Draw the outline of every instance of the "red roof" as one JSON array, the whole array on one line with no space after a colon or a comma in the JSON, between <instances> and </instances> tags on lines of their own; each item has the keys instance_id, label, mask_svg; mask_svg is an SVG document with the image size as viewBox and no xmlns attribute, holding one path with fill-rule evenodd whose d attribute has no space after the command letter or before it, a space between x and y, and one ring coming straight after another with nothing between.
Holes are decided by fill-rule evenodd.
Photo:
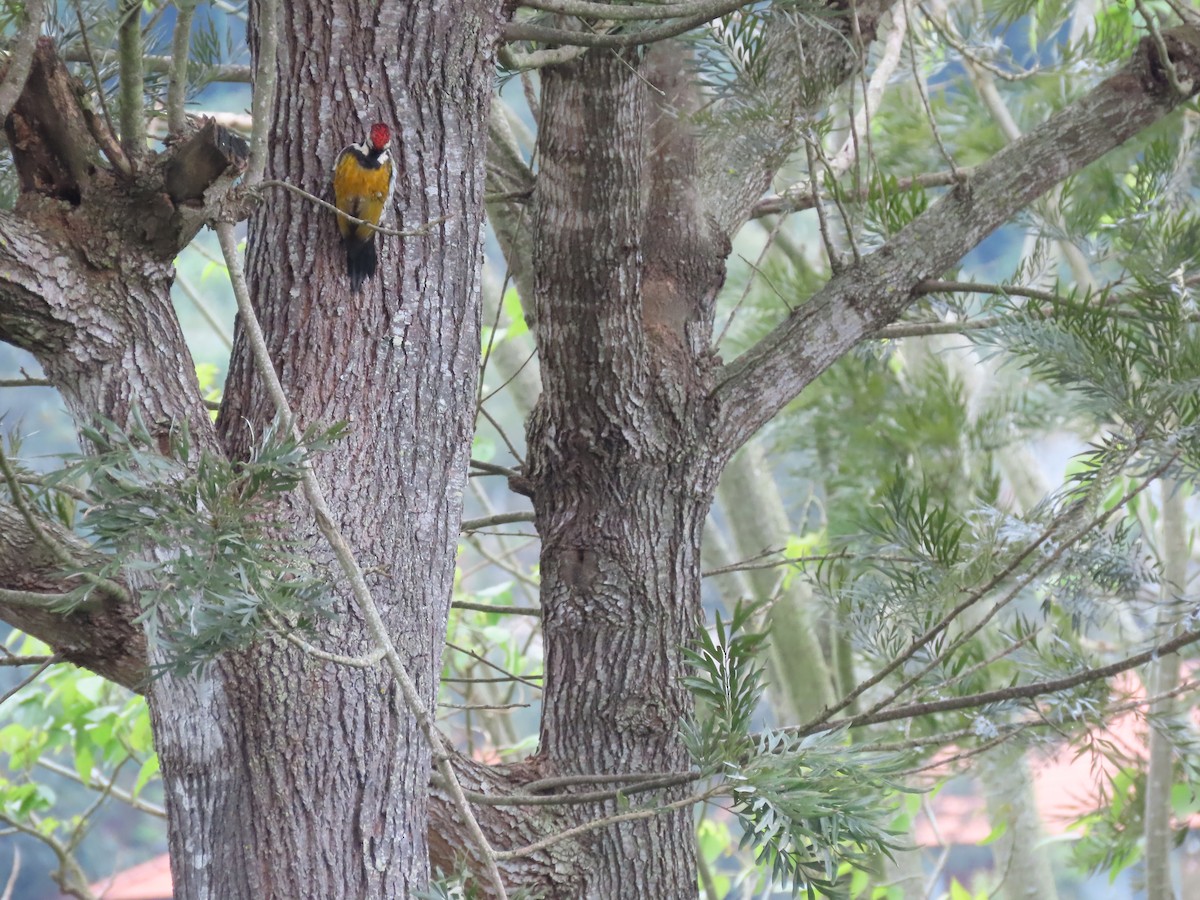
<instances>
[{"instance_id":1,"label":"red roof","mask_svg":"<svg viewBox=\"0 0 1200 900\"><path fill-rule=\"evenodd\" d=\"M105 900L172 900L172 884L168 854L163 854L144 863L122 871L91 885L91 890Z\"/></svg>"}]
</instances>

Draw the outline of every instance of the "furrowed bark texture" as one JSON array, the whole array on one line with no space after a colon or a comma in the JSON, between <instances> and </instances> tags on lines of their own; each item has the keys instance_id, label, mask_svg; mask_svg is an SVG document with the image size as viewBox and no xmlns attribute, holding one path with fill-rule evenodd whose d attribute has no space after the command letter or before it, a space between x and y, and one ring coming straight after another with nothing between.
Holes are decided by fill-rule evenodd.
<instances>
[{"instance_id":1,"label":"furrowed bark texture","mask_svg":"<svg viewBox=\"0 0 1200 900\"><path fill-rule=\"evenodd\" d=\"M0 603L0 619L27 633L46 641L63 660L90 669L126 687L144 684L146 643L141 627L134 622L139 609L97 592L90 602L66 614L50 602ZM42 539L35 535L16 508L0 503L0 583L5 589L54 597L78 587L80 582L64 576L63 565ZM78 537L59 526L46 522L39 524L42 533L48 535L84 565L98 564L97 553Z\"/></svg>"},{"instance_id":2,"label":"furrowed bark texture","mask_svg":"<svg viewBox=\"0 0 1200 900\"><path fill-rule=\"evenodd\" d=\"M596 51L575 63L544 72L539 150L540 171L534 204L535 320L544 391L528 427L528 480L542 542L541 567L546 661L539 757L559 774L676 771L689 765L678 727L691 711L679 649L690 640L699 621L699 540L714 486L702 443L708 370L707 333L699 297L713 296L723 274L720 252L705 253L705 228L687 220L665 233L651 234L652 223L695 214L695 195L686 177L695 160L689 129L677 127L658 164L647 161L661 111L653 106L647 82L672 67ZM556 885L552 897L668 898L696 896L692 812L685 810L596 832L589 840L586 863ZM581 819L618 812L612 803L572 810ZM663 204L650 213L651 196Z\"/></svg>"},{"instance_id":3,"label":"furrowed bark texture","mask_svg":"<svg viewBox=\"0 0 1200 900\"><path fill-rule=\"evenodd\" d=\"M479 346L478 299L484 156L497 11L487 2L456 4L308 0L289 4L278 25L280 51L266 177L290 181L317 195L325 195L333 160L343 145L360 139L376 119L393 124L397 182L391 224L409 228L446 216L426 237L396 239L377 235L381 275L356 296L350 292L333 216L290 193L274 192L251 219L247 268L256 307L280 377L301 426L349 422L349 437L314 464L335 517L358 557L402 658L430 708L435 700L473 421ZM185 716L151 697L167 792L177 898L402 898L425 885L428 875L426 823L430 750L386 670L345 668L306 657L288 644L273 642L221 661L197 712ZM242 455L274 414L239 330L218 427L228 453ZM347 592L335 599L336 617L322 624L317 642L333 652L356 654L372 646ZM316 565L338 572L300 501L282 513L311 544Z\"/></svg>"}]
</instances>

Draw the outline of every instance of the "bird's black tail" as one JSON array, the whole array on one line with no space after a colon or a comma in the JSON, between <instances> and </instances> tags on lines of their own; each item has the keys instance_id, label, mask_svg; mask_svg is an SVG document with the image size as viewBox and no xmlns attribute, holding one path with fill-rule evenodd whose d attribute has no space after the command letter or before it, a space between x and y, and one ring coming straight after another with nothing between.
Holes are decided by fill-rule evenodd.
<instances>
[{"instance_id":1,"label":"bird's black tail","mask_svg":"<svg viewBox=\"0 0 1200 900\"><path fill-rule=\"evenodd\" d=\"M365 281L375 275L377 267L377 255L373 236L365 242L354 241L346 243L347 263L347 269L351 284L352 293L360 293Z\"/></svg>"}]
</instances>

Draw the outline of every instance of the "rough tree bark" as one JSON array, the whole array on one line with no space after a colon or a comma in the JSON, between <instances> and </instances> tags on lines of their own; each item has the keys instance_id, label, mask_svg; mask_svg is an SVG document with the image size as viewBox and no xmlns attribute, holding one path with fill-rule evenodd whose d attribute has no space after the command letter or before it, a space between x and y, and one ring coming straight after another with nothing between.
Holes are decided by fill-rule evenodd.
<instances>
[{"instance_id":1,"label":"rough tree bark","mask_svg":"<svg viewBox=\"0 0 1200 900\"><path fill-rule=\"evenodd\" d=\"M330 161L375 118L396 123L396 225L410 229L444 216L445 222L419 238L379 238L381 276L357 296L350 294L332 216L292 193L276 193L251 217L247 273L275 365L301 426L348 421L348 438L315 464L336 518L365 572L398 649L428 708L435 702L474 414L484 153L497 18L494 4L447 5L311 1L291 4L279 23L276 95L266 177L284 179L320 196L327 191ZM212 818L194 803L172 807L174 860L201 834L204 845L224 851L213 897L405 897L427 882L425 834L430 750L386 670L360 671L310 659L291 645L273 642L224 660L218 668L222 744L215 761L226 776L219 795L226 815ZM218 429L226 451L237 456L274 415L239 328ZM319 642L329 649L354 653L371 646L362 621L345 596ZM186 759L204 727L193 721L168 721L165 708L157 718L156 738L176 739ZM312 540L309 512L302 505L287 516ZM314 557L335 570L327 550L314 541Z\"/></svg>"},{"instance_id":2,"label":"rough tree bark","mask_svg":"<svg viewBox=\"0 0 1200 900\"><path fill-rule=\"evenodd\" d=\"M695 142L683 114L688 92L678 47L659 47L647 55L600 53L544 73L539 145L540 170L534 198L534 317L544 391L528 425L528 469L524 486L533 496L539 534L546 662L539 756L561 774L678 771L688 766L678 724L692 709L679 650L690 640L699 621L699 538L716 483L704 441L713 360L708 351L713 300L724 276L725 243L713 240L694 193ZM682 898L696 895L692 811L685 810L605 830L596 835L582 883L557 896ZM581 807L580 817L616 812L615 802L603 808ZM657 105L647 82L666 92Z\"/></svg>"},{"instance_id":3,"label":"rough tree bark","mask_svg":"<svg viewBox=\"0 0 1200 900\"><path fill-rule=\"evenodd\" d=\"M1122 72L1000 154L878 251L844 271L746 356L725 367L711 352L712 310L731 236L795 137L786 128L754 165L729 165L728 147L699 145L686 118L694 106L678 47L643 54L597 51L544 73L538 174L533 201L533 317L545 391L528 425L529 466L514 486L532 495L541 536L546 674L541 746L534 762L506 770L461 766L477 791L511 792L538 772L550 774L668 771L687 766L677 726L690 709L679 653L698 621L700 532L720 470L735 449L839 355L905 310L921 279L938 275L1023 205L1176 105L1153 46L1146 42ZM249 269L273 356L303 424L349 419L350 439L318 464L340 521L371 577L389 626L427 701L434 697L474 401L479 233L494 17L492 5L302 0L283 21L268 173L320 194L334 153L377 116L400 126L397 206L404 227L451 216L424 238L381 239L382 277L360 298L348 297L331 217L291 195L275 195L254 214ZM149 689L171 812L173 862L179 897L404 896L424 880L428 751L386 678L328 665L271 642L216 663L201 681L162 678ZM87 171L79 196L55 200L27 193L16 216L0 215L0 337L34 351L81 421L102 413L123 423L135 405L153 422L192 421L202 442L238 455L271 415L239 337L219 430L210 432L166 296L170 255L135 229L94 235L88 222L116 192L94 194ZM508 869L514 880L556 897L694 897L696 887L689 811L599 831ZM810 109L859 64L871 24L834 17L827 39L854 52L804 53L793 109ZM523 842L569 819L583 819L611 808L584 807L556 814L507 810L485 817L488 833ZM1166 34L1180 81L1200 86L1200 35L1182 29ZM341 652L363 649L363 631L346 603L320 639ZM454 817L438 806L438 847L471 851ZM859 13L873 16L890 4L863 1ZM20 569L0 558L5 587ZM22 539L0 542L0 555L29 544Z\"/></svg>"},{"instance_id":4,"label":"rough tree bark","mask_svg":"<svg viewBox=\"0 0 1200 900\"><path fill-rule=\"evenodd\" d=\"M317 464L339 523L365 568L402 656L430 708L435 700L474 415L484 154L499 4L444 5L315 0L291 4L282 18L268 173L324 195L333 156L377 118L396 123L400 225L413 227L443 216L446 221L420 238L381 239L381 276L359 297L350 296L332 216L289 193L275 193L253 214L248 268L259 315L301 425L349 421L350 438ZM228 656L193 678L156 678L147 688L166 792L175 895L182 898L404 897L425 884L429 749L388 676L314 661L278 640ZM34 352L80 422L103 415L125 424L135 409L162 430L186 417L203 448L239 456L273 417L239 332L218 431L211 429L168 295L172 258L184 242L151 233L151 191L120 194L80 127L55 149L71 181L56 201L34 192L45 186L28 182L18 217L0 218L7 241L0 336ZM336 653L366 648L364 629L345 596L319 640ZM316 562L335 572L301 505L281 513L313 547ZM33 161L39 144L19 131Z\"/></svg>"}]
</instances>

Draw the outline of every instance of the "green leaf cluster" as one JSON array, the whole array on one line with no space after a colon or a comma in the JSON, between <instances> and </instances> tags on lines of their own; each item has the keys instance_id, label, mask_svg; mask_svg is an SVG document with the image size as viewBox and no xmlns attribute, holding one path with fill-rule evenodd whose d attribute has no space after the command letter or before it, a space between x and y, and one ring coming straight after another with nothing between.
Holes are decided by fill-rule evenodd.
<instances>
[{"instance_id":1,"label":"green leaf cluster","mask_svg":"<svg viewBox=\"0 0 1200 900\"><path fill-rule=\"evenodd\" d=\"M89 477L89 507L80 522L111 559L99 573L105 577L123 576L136 586L149 636L162 649L163 667L189 672L223 652L247 646L273 627L268 612L302 628L328 609L328 581L277 514L299 484L302 472L314 455L329 448L344 433L341 425L322 430L311 428L298 439L276 423L266 430L247 460L236 462L192 445L186 426L172 430L166 454L142 422L136 420L128 433L109 421L82 430L97 452L78 458L66 472ZM89 585L77 593L81 602L93 588Z\"/></svg>"}]
</instances>

